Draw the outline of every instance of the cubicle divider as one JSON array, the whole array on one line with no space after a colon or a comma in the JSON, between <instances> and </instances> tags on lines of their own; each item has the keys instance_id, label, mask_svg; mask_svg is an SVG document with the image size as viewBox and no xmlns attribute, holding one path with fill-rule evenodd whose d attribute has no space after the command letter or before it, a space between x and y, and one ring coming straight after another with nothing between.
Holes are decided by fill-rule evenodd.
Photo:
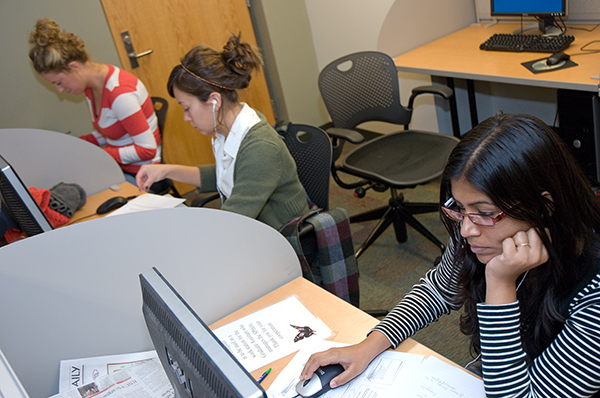
<instances>
[{"instance_id":1,"label":"cubicle divider","mask_svg":"<svg viewBox=\"0 0 600 398\"><path fill-rule=\"evenodd\" d=\"M88 197L125 181L123 173L118 163L101 148L81 139L64 133L37 129L16 128L14 129L0 129L0 153L11 165L16 171L27 187L33 187L41 189L48 189L61 182L78 184L85 190Z\"/></svg>"},{"instance_id":2,"label":"cubicle divider","mask_svg":"<svg viewBox=\"0 0 600 398\"><path fill-rule=\"evenodd\" d=\"M281 234L267 225L241 215L214 209L190 208L176 208L127 214L84 222L31 237L0 248L0 320L0 347L31 397L46 397L58 392L59 360L126 353L153 349L141 312L141 295L138 275L155 266L174 286L205 322L212 323L301 275L300 265L293 249Z\"/></svg>"}]
</instances>

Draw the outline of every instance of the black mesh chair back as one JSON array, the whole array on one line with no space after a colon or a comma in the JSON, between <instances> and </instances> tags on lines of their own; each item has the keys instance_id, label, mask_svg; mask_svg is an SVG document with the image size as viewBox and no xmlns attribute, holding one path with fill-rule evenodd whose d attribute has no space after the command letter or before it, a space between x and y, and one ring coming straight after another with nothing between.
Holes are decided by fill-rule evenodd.
<instances>
[{"instance_id":1,"label":"black mesh chair back","mask_svg":"<svg viewBox=\"0 0 600 398\"><path fill-rule=\"evenodd\" d=\"M169 104L167 100L161 97L151 97L151 98L158 121L158 126L160 134L162 139L163 137L167 114Z\"/></svg>"},{"instance_id":2,"label":"black mesh chair back","mask_svg":"<svg viewBox=\"0 0 600 398\"><path fill-rule=\"evenodd\" d=\"M162 144L162 149L164 150L164 131L169 103L167 100L161 97L151 97L157 119ZM169 178L153 183L149 190L150 193L161 195L172 193L176 197L181 197L176 188L173 181ZM164 163L164 151L161 155L161 163Z\"/></svg>"},{"instance_id":3,"label":"black mesh chair back","mask_svg":"<svg viewBox=\"0 0 600 398\"><path fill-rule=\"evenodd\" d=\"M330 116L335 127L351 129L366 121L382 121L397 124L406 125L411 121L412 110L403 107L400 102L399 84L396 70L393 61L388 55L377 52L362 52L345 56L334 61L325 67L319 75L319 89Z\"/></svg>"},{"instance_id":4,"label":"black mesh chair back","mask_svg":"<svg viewBox=\"0 0 600 398\"><path fill-rule=\"evenodd\" d=\"M330 169L332 160L332 151L331 142L328 136L322 129L308 125L289 123L287 127L278 129L283 138L286 145L296 163L299 178L307 193L309 200L314 203L320 208L324 210L329 210Z\"/></svg>"},{"instance_id":5,"label":"black mesh chair back","mask_svg":"<svg viewBox=\"0 0 600 398\"><path fill-rule=\"evenodd\" d=\"M393 60L386 54L371 51L351 54L333 61L322 70L319 77L319 89L331 119L334 128L326 130L333 140L334 160L331 169L334 179L342 188L355 189L355 196L363 197L369 188L382 192L390 189L391 197L388 204L361 214L351 216L350 222L380 220L356 253L357 258L392 224L398 241L403 242L407 241L406 223L444 251L446 247L412 215L439 211L439 203L409 203L398 190L414 187L428 182L440 176L450 153L459 140L453 136L407 129L412 117L414 99L420 94L434 94L448 100L453 97L453 90L444 86L424 86L413 88L407 108L401 105L398 78ZM372 121L381 121L403 126L403 130L387 134L373 134L378 137L365 142L358 125ZM341 162L336 162L341 155L345 140L359 145L342 158ZM343 182L341 174L359 177L360 181Z\"/></svg>"}]
</instances>

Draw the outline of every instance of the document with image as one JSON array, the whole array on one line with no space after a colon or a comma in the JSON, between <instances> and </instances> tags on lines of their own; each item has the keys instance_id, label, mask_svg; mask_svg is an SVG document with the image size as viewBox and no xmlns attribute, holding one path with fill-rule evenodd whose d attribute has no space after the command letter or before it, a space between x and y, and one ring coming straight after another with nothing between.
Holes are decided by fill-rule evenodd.
<instances>
[{"instance_id":1,"label":"document with image","mask_svg":"<svg viewBox=\"0 0 600 398\"><path fill-rule=\"evenodd\" d=\"M308 310L296 296L292 296L277 303L253 313L213 331L215 334L244 367L247 371L251 372L265 365L297 351L313 341L325 339L333 336L333 332L318 318Z\"/></svg>"}]
</instances>

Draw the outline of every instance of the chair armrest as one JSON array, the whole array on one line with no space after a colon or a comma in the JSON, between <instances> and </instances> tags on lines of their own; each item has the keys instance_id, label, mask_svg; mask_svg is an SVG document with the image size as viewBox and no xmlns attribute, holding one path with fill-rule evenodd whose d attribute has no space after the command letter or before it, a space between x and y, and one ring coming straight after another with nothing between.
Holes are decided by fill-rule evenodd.
<instances>
[{"instance_id":1,"label":"chair armrest","mask_svg":"<svg viewBox=\"0 0 600 398\"><path fill-rule=\"evenodd\" d=\"M412 109L414 101L417 96L421 94L431 94L438 95L448 100L455 94L452 89L446 86L421 86L413 88L411 96L409 100L408 108Z\"/></svg>"},{"instance_id":2,"label":"chair armrest","mask_svg":"<svg viewBox=\"0 0 600 398\"><path fill-rule=\"evenodd\" d=\"M333 127L326 130L328 135L333 138L342 139L350 142L354 144L358 144L363 142L365 138L362 134L354 130Z\"/></svg>"}]
</instances>

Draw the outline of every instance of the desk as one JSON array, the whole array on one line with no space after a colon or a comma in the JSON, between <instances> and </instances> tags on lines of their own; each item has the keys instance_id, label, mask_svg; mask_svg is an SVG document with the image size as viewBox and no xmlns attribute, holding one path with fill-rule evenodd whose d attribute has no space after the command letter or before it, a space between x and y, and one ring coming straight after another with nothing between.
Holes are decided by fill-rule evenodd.
<instances>
[{"instance_id":1,"label":"desk","mask_svg":"<svg viewBox=\"0 0 600 398\"><path fill-rule=\"evenodd\" d=\"M142 194L136 186L127 182L124 182L118 185L120 189L116 192L110 188L88 197L84 206L75 212L70 222L65 225L71 225L80 222L104 217L105 216L96 214L97 207L108 199L118 196L128 197Z\"/></svg>"},{"instance_id":2,"label":"desk","mask_svg":"<svg viewBox=\"0 0 600 398\"><path fill-rule=\"evenodd\" d=\"M324 321L335 334L334 341L346 343L357 343L363 340L371 329L378 324L378 320L312 283L302 278L297 278L230 315L211 325L213 329L219 327L284 299L292 295L297 295L312 313ZM265 390L267 389L295 354L291 354L251 373L256 379L269 368L273 368L271 373L261 384ZM427 356L434 355L441 359L458 367L459 366L412 339L408 339L399 345L397 351L419 354Z\"/></svg>"},{"instance_id":3,"label":"desk","mask_svg":"<svg viewBox=\"0 0 600 398\"><path fill-rule=\"evenodd\" d=\"M598 80L592 79L591 76L598 76L600 69L600 53L583 55L579 55L581 46L591 41L600 39L600 27L592 32L572 29L566 32L576 38L565 52L573 55L572 60L579 66L535 75L521 65L521 63L549 56L549 53L532 53L528 52L518 53L480 50L478 46L495 33L510 33L521 25L517 24L501 23L487 28L480 26L470 26L394 58L398 71L417 73L449 78L449 85L453 86L452 78L467 79L472 126L478 124L474 93L473 80L552 88L557 88L593 92L599 91ZM594 25L576 25L581 28L591 29ZM600 49L600 44L593 47Z\"/></svg>"}]
</instances>

